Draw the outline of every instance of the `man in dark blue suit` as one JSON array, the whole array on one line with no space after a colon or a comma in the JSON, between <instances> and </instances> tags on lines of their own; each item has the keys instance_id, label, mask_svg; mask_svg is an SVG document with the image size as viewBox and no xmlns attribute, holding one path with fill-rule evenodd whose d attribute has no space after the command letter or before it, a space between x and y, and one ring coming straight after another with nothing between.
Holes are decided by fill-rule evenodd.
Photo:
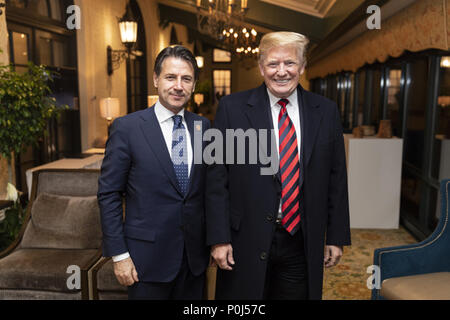
<instances>
[{"instance_id":1,"label":"man in dark blue suit","mask_svg":"<svg viewBox=\"0 0 450 320\"><path fill-rule=\"evenodd\" d=\"M214 124L224 135L231 129L247 132L273 130L270 141L259 138L255 143L247 142L244 149L245 155L237 155L244 159L250 159L252 151L269 155L278 162L271 174L267 175L267 162L239 164L225 153L224 160L208 167L207 176L206 201L207 244L212 246L211 254L218 267L216 293L216 299L320 299L322 295L323 268L336 265L343 252L343 246L350 243L346 165L343 138L338 108L334 102L305 90L299 84L300 75L304 72L306 62L305 53L308 40L303 35L290 32L267 33L261 40L259 51L259 66L264 82L259 88L224 96L220 101ZM233 139L225 141L228 146L233 143Z\"/></svg>"},{"instance_id":2,"label":"man in dark blue suit","mask_svg":"<svg viewBox=\"0 0 450 320\"><path fill-rule=\"evenodd\" d=\"M204 208L205 166L193 161L194 135L210 128L209 120L184 109L194 90L199 71L195 58L189 50L180 45L162 50L155 61L153 81L158 91L159 99L153 107L124 116L114 121L108 141L99 179L98 200L100 205L103 236L103 255L113 257L115 275L120 283L128 287L129 299L202 299L206 270L209 259L209 251L205 243ZM123 195L125 199L125 215L122 204Z\"/></svg>"}]
</instances>

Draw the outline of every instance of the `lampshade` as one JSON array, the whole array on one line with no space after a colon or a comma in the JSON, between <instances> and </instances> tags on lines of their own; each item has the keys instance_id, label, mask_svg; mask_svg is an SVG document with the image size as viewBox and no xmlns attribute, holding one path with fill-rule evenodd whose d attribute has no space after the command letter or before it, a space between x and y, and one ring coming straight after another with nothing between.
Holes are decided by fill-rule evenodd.
<instances>
[{"instance_id":1,"label":"lampshade","mask_svg":"<svg viewBox=\"0 0 450 320\"><path fill-rule=\"evenodd\" d=\"M122 43L126 45L127 44L133 44L136 42L137 36L137 22L133 21L120 21L119 24L121 39Z\"/></svg>"},{"instance_id":2,"label":"lampshade","mask_svg":"<svg viewBox=\"0 0 450 320\"><path fill-rule=\"evenodd\" d=\"M196 93L195 95L194 93L194 100L197 105L199 105L203 103L204 101L204 94L200 93Z\"/></svg>"},{"instance_id":3,"label":"lampshade","mask_svg":"<svg viewBox=\"0 0 450 320\"><path fill-rule=\"evenodd\" d=\"M119 116L120 114L120 102L118 98L114 98L108 97L109 98L104 98L100 100L100 111L101 117L110 120Z\"/></svg>"},{"instance_id":4,"label":"lampshade","mask_svg":"<svg viewBox=\"0 0 450 320\"><path fill-rule=\"evenodd\" d=\"M195 57L198 67L201 68L204 66L204 57L200 56L197 56Z\"/></svg>"},{"instance_id":5,"label":"lampshade","mask_svg":"<svg viewBox=\"0 0 450 320\"><path fill-rule=\"evenodd\" d=\"M450 68L450 57L448 56L444 56L441 58L440 67L443 68Z\"/></svg>"},{"instance_id":6,"label":"lampshade","mask_svg":"<svg viewBox=\"0 0 450 320\"><path fill-rule=\"evenodd\" d=\"M150 107L154 105L158 100L159 96L157 95L149 95L148 98L148 107Z\"/></svg>"}]
</instances>

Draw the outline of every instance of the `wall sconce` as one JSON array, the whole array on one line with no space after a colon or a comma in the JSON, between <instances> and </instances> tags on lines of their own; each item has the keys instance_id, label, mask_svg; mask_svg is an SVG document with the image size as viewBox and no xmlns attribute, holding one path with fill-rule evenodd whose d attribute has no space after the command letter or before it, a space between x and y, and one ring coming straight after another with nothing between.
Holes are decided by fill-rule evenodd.
<instances>
[{"instance_id":1,"label":"wall sconce","mask_svg":"<svg viewBox=\"0 0 450 320\"><path fill-rule=\"evenodd\" d=\"M158 95L149 95L148 98L148 107L151 107L152 106L158 101L159 97Z\"/></svg>"},{"instance_id":2,"label":"wall sconce","mask_svg":"<svg viewBox=\"0 0 450 320\"><path fill-rule=\"evenodd\" d=\"M450 68L450 56L442 56L441 58L440 67L443 68Z\"/></svg>"},{"instance_id":3,"label":"wall sconce","mask_svg":"<svg viewBox=\"0 0 450 320\"><path fill-rule=\"evenodd\" d=\"M104 98L100 100L100 113L101 117L107 119L108 137L109 137L110 130L110 126L113 119L118 117L120 114L120 102L118 98L114 98L108 97L109 98Z\"/></svg>"},{"instance_id":4,"label":"wall sconce","mask_svg":"<svg viewBox=\"0 0 450 320\"><path fill-rule=\"evenodd\" d=\"M197 93L195 94L194 95L194 101L199 107L204 101L204 94L202 93Z\"/></svg>"},{"instance_id":5,"label":"wall sconce","mask_svg":"<svg viewBox=\"0 0 450 320\"><path fill-rule=\"evenodd\" d=\"M113 71L117 69L123 61L131 56L131 55L138 56L142 55L142 52L136 51L131 51L136 42L137 36L137 32L138 24L136 20L133 16L129 2L126 7L126 11L123 17L119 21L119 27L121 39L122 43L126 46L126 50L113 50L110 45L107 48L107 71L109 76L112 75Z\"/></svg>"},{"instance_id":6,"label":"wall sconce","mask_svg":"<svg viewBox=\"0 0 450 320\"><path fill-rule=\"evenodd\" d=\"M196 45L196 42L194 42L194 53L195 57L198 67L199 68L203 68L204 64L204 57L202 56L201 55Z\"/></svg>"},{"instance_id":7,"label":"wall sconce","mask_svg":"<svg viewBox=\"0 0 450 320\"><path fill-rule=\"evenodd\" d=\"M438 105L443 108L449 106L450 106L450 96L439 96L438 99Z\"/></svg>"},{"instance_id":8,"label":"wall sconce","mask_svg":"<svg viewBox=\"0 0 450 320\"><path fill-rule=\"evenodd\" d=\"M199 68L203 68L204 64L204 57L200 56L196 56L195 58L198 66Z\"/></svg>"}]
</instances>

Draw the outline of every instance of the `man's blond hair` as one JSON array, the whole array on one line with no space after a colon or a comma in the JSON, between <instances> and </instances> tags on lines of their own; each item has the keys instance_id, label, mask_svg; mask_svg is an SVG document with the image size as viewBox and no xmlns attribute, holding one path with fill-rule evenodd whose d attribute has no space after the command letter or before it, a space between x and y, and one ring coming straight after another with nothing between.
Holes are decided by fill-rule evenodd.
<instances>
[{"instance_id":1,"label":"man's blond hair","mask_svg":"<svg viewBox=\"0 0 450 320\"><path fill-rule=\"evenodd\" d=\"M302 66L306 66L306 52L309 41L307 37L299 33L282 31L280 32L272 32L264 35L261 39L259 47L259 61L261 64L264 60L269 50L274 47L292 47L296 48Z\"/></svg>"}]
</instances>

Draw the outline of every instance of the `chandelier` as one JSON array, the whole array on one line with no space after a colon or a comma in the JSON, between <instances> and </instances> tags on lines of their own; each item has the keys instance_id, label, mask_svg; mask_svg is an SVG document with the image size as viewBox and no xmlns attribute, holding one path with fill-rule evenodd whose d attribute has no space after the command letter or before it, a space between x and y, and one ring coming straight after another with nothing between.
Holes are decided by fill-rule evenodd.
<instances>
[{"instance_id":1,"label":"chandelier","mask_svg":"<svg viewBox=\"0 0 450 320\"><path fill-rule=\"evenodd\" d=\"M196 0L197 12L197 27L200 33L204 34L220 42L231 52L240 56L256 56L259 50L258 47L259 37L257 31L253 28L246 27L244 23L244 19L248 11L248 0L210 0L204 1L200 0ZM207 6L202 6L202 2L207 3Z\"/></svg>"}]
</instances>

